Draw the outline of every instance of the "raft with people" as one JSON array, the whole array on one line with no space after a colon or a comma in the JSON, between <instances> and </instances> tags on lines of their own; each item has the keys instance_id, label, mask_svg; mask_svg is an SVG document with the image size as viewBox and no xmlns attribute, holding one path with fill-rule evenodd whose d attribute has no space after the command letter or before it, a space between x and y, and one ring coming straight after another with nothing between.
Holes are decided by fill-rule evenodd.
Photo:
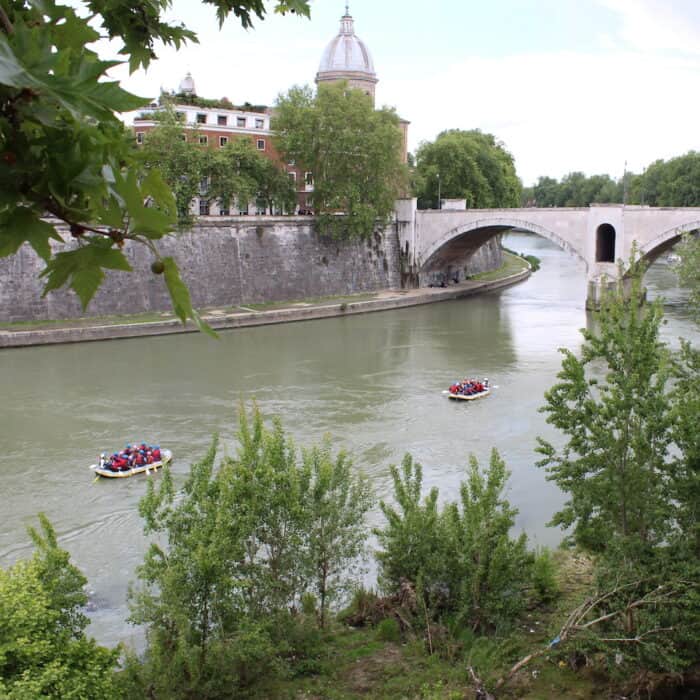
<instances>
[{"instance_id":1,"label":"raft with people","mask_svg":"<svg viewBox=\"0 0 700 700\"><path fill-rule=\"evenodd\" d=\"M449 399L465 401L470 401L482 398L488 396L491 392L488 377L481 380L468 378L461 381L453 383L446 392Z\"/></svg>"},{"instance_id":2,"label":"raft with people","mask_svg":"<svg viewBox=\"0 0 700 700\"><path fill-rule=\"evenodd\" d=\"M172 459L172 452L167 449L161 449L159 445L149 445L143 443L133 445L129 444L122 450L108 455L101 453L97 463L89 467L99 476L107 478L125 478L144 473L149 474L167 465Z\"/></svg>"}]
</instances>

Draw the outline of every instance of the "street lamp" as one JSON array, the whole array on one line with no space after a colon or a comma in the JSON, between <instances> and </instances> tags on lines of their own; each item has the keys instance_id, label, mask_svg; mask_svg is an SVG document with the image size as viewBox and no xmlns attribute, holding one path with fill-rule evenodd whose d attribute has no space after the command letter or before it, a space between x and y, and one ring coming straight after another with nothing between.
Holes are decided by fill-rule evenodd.
<instances>
[{"instance_id":1,"label":"street lamp","mask_svg":"<svg viewBox=\"0 0 700 700\"><path fill-rule=\"evenodd\" d=\"M438 209L441 209L441 185L440 174L438 171L437 175L438 187Z\"/></svg>"}]
</instances>

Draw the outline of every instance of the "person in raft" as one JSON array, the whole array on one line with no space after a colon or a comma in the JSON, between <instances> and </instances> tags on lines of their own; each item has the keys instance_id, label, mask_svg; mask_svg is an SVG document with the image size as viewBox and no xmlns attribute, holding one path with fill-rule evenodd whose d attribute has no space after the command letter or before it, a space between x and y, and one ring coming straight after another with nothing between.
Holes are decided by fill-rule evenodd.
<instances>
[{"instance_id":1,"label":"person in raft","mask_svg":"<svg viewBox=\"0 0 700 700\"><path fill-rule=\"evenodd\" d=\"M161 450L158 445L150 446L142 443L139 445L133 445L127 444L124 450L114 453L108 458L102 452L99 462L101 468L107 468L114 472L121 471L128 471L132 468L146 466L155 463L160 462L162 457Z\"/></svg>"},{"instance_id":2,"label":"person in raft","mask_svg":"<svg viewBox=\"0 0 700 700\"><path fill-rule=\"evenodd\" d=\"M474 379L466 378L460 382L457 382L450 386L449 393L455 395L465 395L467 396L482 393L488 389L488 380L486 377L483 382Z\"/></svg>"}]
</instances>

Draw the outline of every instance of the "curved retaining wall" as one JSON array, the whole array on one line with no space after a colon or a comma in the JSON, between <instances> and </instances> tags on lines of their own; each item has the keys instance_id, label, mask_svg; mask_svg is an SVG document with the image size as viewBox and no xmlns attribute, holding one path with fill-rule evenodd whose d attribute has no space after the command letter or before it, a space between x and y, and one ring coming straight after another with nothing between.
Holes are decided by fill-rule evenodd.
<instances>
[{"instance_id":1,"label":"curved retaining wall","mask_svg":"<svg viewBox=\"0 0 700 700\"><path fill-rule=\"evenodd\" d=\"M307 217L246 217L202 217L191 231L167 237L157 243L161 253L175 258L190 290L194 308L235 307L244 304L342 296L401 287L401 264L396 223L365 241L343 242L321 237L314 231L314 220ZM151 255L141 244L126 242L125 253L135 272L107 271L104 282L84 313L76 295L71 290L61 289L42 297L44 280L38 276L44 266L43 262L26 243L15 255L0 259L0 322L57 320L170 311L171 304L163 278L150 272ZM493 240L478 250L468 262L468 273L473 274L498 268L501 264L501 250ZM79 245L65 229L57 228L65 240L64 249Z\"/></svg>"},{"instance_id":2,"label":"curved retaining wall","mask_svg":"<svg viewBox=\"0 0 700 700\"><path fill-rule=\"evenodd\" d=\"M343 242L321 238L315 233L312 220L307 217L247 217L203 217L191 231L165 238L157 243L161 253L176 258L196 308L235 306L241 304L351 294L400 286L398 239L393 225L367 241ZM163 278L150 272L151 256L141 244L126 242L125 253L137 274L110 271L84 314L76 294L68 290L57 290L42 298L43 280L38 277L44 263L27 244L15 255L0 259L0 321L54 320L171 310L171 306ZM59 228L68 247L77 245L66 231Z\"/></svg>"},{"instance_id":3,"label":"curved retaining wall","mask_svg":"<svg viewBox=\"0 0 700 700\"><path fill-rule=\"evenodd\" d=\"M375 299L337 304L282 309L253 313L240 313L206 318L207 322L217 330L230 329L325 318L395 309L461 298L513 285L528 278L532 271L528 269L507 277L486 282L468 281L447 289L429 289L425 288L406 291L385 292ZM176 320L165 320L158 322L131 324L18 331L0 331L0 348L105 340L181 333L198 332L190 322L185 327Z\"/></svg>"}]
</instances>

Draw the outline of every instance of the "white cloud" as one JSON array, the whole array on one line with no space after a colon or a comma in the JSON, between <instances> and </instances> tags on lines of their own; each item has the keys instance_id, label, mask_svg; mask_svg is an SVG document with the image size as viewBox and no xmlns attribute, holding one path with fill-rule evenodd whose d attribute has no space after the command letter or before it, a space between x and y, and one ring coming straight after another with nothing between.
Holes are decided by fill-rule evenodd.
<instances>
[{"instance_id":1,"label":"white cloud","mask_svg":"<svg viewBox=\"0 0 700 700\"><path fill-rule=\"evenodd\" d=\"M598 54L559 53L555 54L520 55L489 59L473 58L450 65L428 79L418 81L414 78L385 80L382 94L387 102L401 103L401 113L411 120L411 148L423 139L432 140L444 128L478 128L495 134L514 155L520 176L529 184L540 175L560 176L573 170L621 176L626 159L630 169L639 172L655 159L676 156L700 145L696 124L700 106L700 94L687 86L697 85L700 74L700 59L659 57L633 52Z\"/></svg>"},{"instance_id":2,"label":"white cloud","mask_svg":"<svg viewBox=\"0 0 700 700\"><path fill-rule=\"evenodd\" d=\"M478 128L496 135L514 155L519 174L528 185L540 175L561 176L573 170L621 176L626 159L630 169L639 172L655 159L672 157L700 147L696 124L700 101L700 0L595 0L619 17L620 23L607 22L586 53L564 52L548 53L543 46L540 52L488 57L430 56L430 50L409 52L401 59L383 51L382 42L369 43L379 70L378 103L394 105L401 116L411 121L408 146L414 150L421 140L432 140L440 131L450 128ZM160 88L175 88L188 70L193 73L199 94L208 97L227 97L235 102L272 103L278 93L295 84L312 83L324 47L337 28L335 14L309 22L271 16L252 32L244 32L232 21L220 32L212 32L213 16L199 16L190 8L201 3L177 3L193 14L176 17L198 31L203 42L176 52L168 48L158 52L161 57L147 73L140 72L125 80L125 87L140 95L155 96ZM126 71L119 68L114 77L126 78Z\"/></svg>"},{"instance_id":3,"label":"white cloud","mask_svg":"<svg viewBox=\"0 0 700 700\"><path fill-rule=\"evenodd\" d=\"M620 36L629 46L644 50L669 50L700 54L700 4L695 0L597 0L601 5L619 14L622 24Z\"/></svg>"}]
</instances>

